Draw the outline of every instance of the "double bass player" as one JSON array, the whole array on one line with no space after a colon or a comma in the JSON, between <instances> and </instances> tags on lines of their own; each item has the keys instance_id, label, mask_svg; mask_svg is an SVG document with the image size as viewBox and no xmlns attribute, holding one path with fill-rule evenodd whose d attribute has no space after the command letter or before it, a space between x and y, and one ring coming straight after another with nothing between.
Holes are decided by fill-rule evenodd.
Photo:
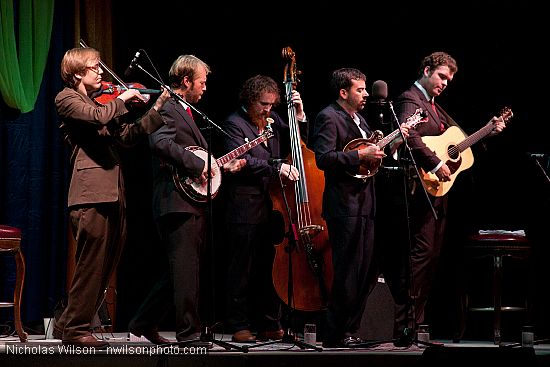
<instances>
[{"instance_id":1,"label":"double bass player","mask_svg":"<svg viewBox=\"0 0 550 367\"><path fill-rule=\"evenodd\" d=\"M226 176L224 184L227 196L225 218L227 225L226 237L230 247L230 255L227 278L227 322L233 334L232 341L242 343L253 342L257 340L280 339L284 333L280 322L281 314L281 303L274 289L271 274L274 252L273 244L267 235L273 205L269 189L269 183L280 175L283 180L294 181L299 179L299 171L291 164L277 162L289 155L289 125L272 108L280 103L280 90L276 82L268 76L258 75L245 80L239 95L240 107L223 122L223 128L233 138L224 138L224 149L229 151L246 142L251 141L264 131L269 117L274 121L270 124L274 137L248 151L241 158L246 159L246 164L241 171ZM291 97L297 113L297 118L304 127L302 131L307 134L306 119L300 94L295 90ZM252 333L254 329L258 332L256 336Z\"/></svg>"}]
</instances>

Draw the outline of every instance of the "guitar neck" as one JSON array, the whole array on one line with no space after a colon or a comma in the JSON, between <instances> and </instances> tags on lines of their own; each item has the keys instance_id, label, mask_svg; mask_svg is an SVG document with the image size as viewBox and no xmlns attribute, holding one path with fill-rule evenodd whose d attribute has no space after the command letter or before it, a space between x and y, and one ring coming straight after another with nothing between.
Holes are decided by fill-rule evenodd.
<instances>
[{"instance_id":1,"label":"guitar neck","mask_svg":"<svg viewBox=\"0 0 550 367\"><path fill-rule=\"evenodd\" d=\"M231 161L249 150L262 143L268 139L268 135L262 133L262 135L253 140L238 147L221 157L216 160L217 164L221 166Z\"/></svg>"},{"instance_id":2,"label":"guitar neck","mask_svg":"<svg viewBox=\"0 0 550 367\"><path fill-rule=\"evenodd\" d=\"M400 130L398 129L396 129L378 142L377 145L380 149L382 149L388 144L398 137L400 134Z\"/></svg>"},{"instance_id":3,"label":"guitar neck","mask_svg":"<svg viewBox=\"0 0 550 367\"><path fill-rule=\"evenodd\" d=\"M468 148L482 139L488 135L492 132L494 128L494 124L488 124L476 132L469 136L460 143L457 146L460 152L461 152Z\"/></svg>"}]
</instances>

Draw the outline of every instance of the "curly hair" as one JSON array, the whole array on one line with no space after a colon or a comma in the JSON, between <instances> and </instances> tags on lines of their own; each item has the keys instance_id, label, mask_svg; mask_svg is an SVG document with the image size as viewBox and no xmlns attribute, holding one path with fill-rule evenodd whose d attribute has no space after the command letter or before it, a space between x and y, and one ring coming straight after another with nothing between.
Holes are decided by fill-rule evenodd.
<instances>
[{"instance_id":1,"label":"curly hair","mask_svg":"<svg viewBox=\"0 0 550 367\"><path fill-rule=\"evenodd\" d=\"M273 106L277 106L280 102L280 89L277 83L271 78L267 76L261 75L257 75L246 80L243 85L239 94L239 100L242 105L247 108L254 103L258 101L264 93L271 93L276 95L276 100Z\"/></svg>"},{"instance_id":2,"label":"curly hair","mask_svg":"<svg viewBox=\"0 0 550 367\"><path fill-rule=\"evenodd\" d=\"M440 66L448 66L450 70L453 74L457 72L458 68L455 59L448 54L444 52L434 52L423 59L420 66L419 72L419 76L422 76L425 68L428 67L431 72Z\"/></svg>"}]
</instances>

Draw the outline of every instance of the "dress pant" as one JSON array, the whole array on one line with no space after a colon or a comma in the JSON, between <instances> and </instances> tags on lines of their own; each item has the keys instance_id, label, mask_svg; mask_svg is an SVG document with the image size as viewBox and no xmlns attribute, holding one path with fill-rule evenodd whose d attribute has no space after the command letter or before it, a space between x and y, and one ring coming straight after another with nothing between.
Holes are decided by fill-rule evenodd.
<instances>
[{"instance_id":1,"label":"dress pant","mask_svg":"<svg viewBox=\"0 0 550 367\"><path fill-rule=\"evenodd\" d=\"M329 342L338 341L347 336L352 336L358 332L368 296L375 286L377 281L377 267L374 257L374 222L371 216L359 216L357 217L338 217L326 219L330 241L332 248L332 257L334 273L332 290L327 312L327 322L324 340Z\"/></svg>"},{"instance_id":2,"label":"dress pant","mask_svg":"<svg viewBox=\"0 0 550 367\"><path fill-rule=\"evenodd\" d=\"M157 225L161 239L166 248L169 266L167 270L155 285L130 322L130 329L143 330L149 330L156 329L161 320L171 309L175 307L176 337L181 340L201 331L201 323L199 313L199 274L200 256L204 246L205 230L205 216L188 213L171 213L161 217L157 222Z\"/></svg>"},{"instance_id":3,"label":"dress pant","mask_svg":"<svg viewBox=\"0 0 550 367\"><path fill-rule=\"evenodd\" d=\"M125 205L123 200L111 203L105 203L88 206L75 207L70 212L70 224L76 239L76 261L74 274L68 296L67 306L56 323L55 328L63 331L63 339L68 340L86 336L91 334L91 323L105 297L105 291L120 259L126 237Z\"/></svg>"},{"instance_id":4,"label":"dress pant","mask_svg":"<svg viewBox=\"0 0 550 367\"><path fill-rule=\"evenodd\" d=\"M396 320L401 325L396 327L402 329L406 326L414 326L410 320L414 319L416 325L425 323L425 309L432 287L440 256L446 224L448 196L438 197L430 197L431 202L438 217L436 220L422 190L417 190L411 201L411 226L412 240L410 252L411 279L410 302L396 304ZM410 307L414 304L414 310Z\"/></svg>"},{"instance_id":5,"label":"dress pant","mask_svg":"<svg viewBox=\"0 0 550 367\"><path fill-rule=\"evenodd\" d=\"M246 329L251 329L253 324L260 331L272 331L281 329L280 319L281 315L281 302L273 286L272 271L275 251L270 239L267 222L262 224L231 224L228 230L228 238L230 245L231 257L228 268L227 283L227 322L233 332Z\"/></svg>"}]
</instances>

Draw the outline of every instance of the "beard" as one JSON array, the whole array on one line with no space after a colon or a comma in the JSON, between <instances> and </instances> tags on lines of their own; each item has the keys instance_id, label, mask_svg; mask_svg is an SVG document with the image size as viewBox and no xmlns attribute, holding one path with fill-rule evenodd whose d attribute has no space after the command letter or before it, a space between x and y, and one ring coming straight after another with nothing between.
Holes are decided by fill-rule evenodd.
<instances>
[{"instance_id":1,"label":"beard","mask_svg":"<svg viewBox=\"0 0 550 367\"><path fill-rule=\"evenodd\" d=\"M256 113L258 114L250 114L250 116L251 122L261 130L263 130L267 124L266 118L268 117L261 113Z\"/></svg>"}]
</instances>

